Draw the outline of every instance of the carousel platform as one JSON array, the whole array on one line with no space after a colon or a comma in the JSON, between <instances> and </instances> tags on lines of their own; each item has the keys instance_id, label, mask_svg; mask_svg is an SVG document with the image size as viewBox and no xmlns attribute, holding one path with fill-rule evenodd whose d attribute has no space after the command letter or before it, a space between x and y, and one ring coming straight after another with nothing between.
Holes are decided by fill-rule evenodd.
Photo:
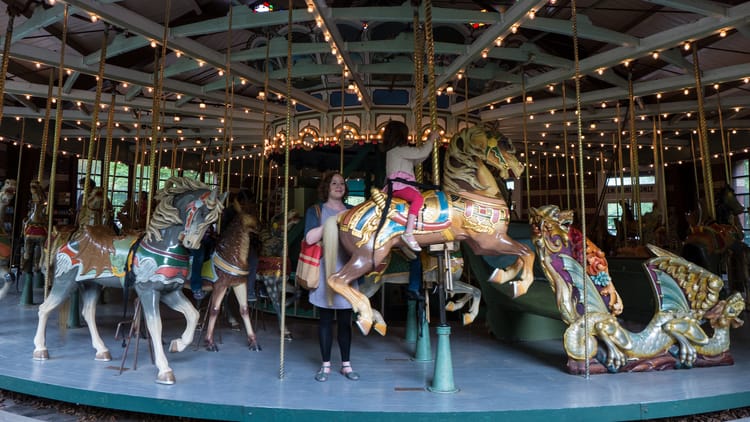
<instances>
[{"instance_id":1,"label":"carousel platform","mask_svg":"<svg viewBox=\"0 0 750 422\"><path fill-rule=\"evenodd\" d=\"M207 352L203 347L167 355L178 382L170 386L155 384L156 368L150 361L147 343L140 340L137 370L133 368L136 342L132 343L121 375L119 370L125 348L115 336L116 326L122 319L122 303L103 304L98 307L98 326L114 357L111 362L96 362L86 327L69 328L64 338L57 326L57 314L50 320L47 339L51 360L39 361L32 360L33 339L37 318L37 307L19 305L19 293L11 293L0 302L0 389L85 405L171 416L230 421L267 420L340 420L437 421L468 417L472 420L573 420L577 421L640 420L694 414L750 406L750 323L732 332L734 366L658 372L578 376L567 374L561 340L551 340L503 343L492 336L481 321L470 327L452 326L450 342L455 393L431 393L435 363L413 361L415 345L404 341L404 327L393 324L387 336L353 334L352 363L362 379L352 382L336 372L340 363L335 343L332 375L325 384L313 380L320 362L315 320L290 318L288 324L294 340L284 342L284 366L279 365L281 344L275 315L261 315L255 325L262 351L256 353L246 348L243 334L225 325L218 331L222 341L219 352ZM163 309L165 341L177 336L184 326L181 316ZM438 340L432 327L431 346L434 353ZM41 301L41 291L36 290L35 301Z\"/></svg>"}]
</instances>

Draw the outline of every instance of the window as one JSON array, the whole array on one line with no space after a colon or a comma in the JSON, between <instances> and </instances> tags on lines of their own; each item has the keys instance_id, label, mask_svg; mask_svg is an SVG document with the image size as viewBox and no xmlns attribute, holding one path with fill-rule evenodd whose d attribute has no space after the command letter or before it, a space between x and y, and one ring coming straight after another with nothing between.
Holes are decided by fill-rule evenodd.
<instances>
[{"instance_id":1,"label":"window","mask_svg":"<svg viewBox=\"0 0 750 422\"><path fill-rule=\"evenodd\" d=\"M733 164L732 177L732 186L735 192L735 196L746 210L750 205L750 160L745 159L737 161ZM746 244L750 244L750 215L746 212L739 215L740 223L743 229L744 235L744 241Z\"/></svg>"},{"instance_id":2,"label":"window","mask_svg":"<svg viewBox=\"0 0 750 422\"><path fill-rule=\"evenodd\" d=\"M365 201L365 184L363 179L348 179L347 181L348 195L346 199L346 203L350 205L355 206Z\"/></svg>"},{"instance_id":3,"label":"window","mask_svg":"<svg viewBox=\"0 0 750 422\"><path fill-rule=\"evenodd\" d=\"M119 162L111 162L109 168L109 177L107 189L108 199L112 208L113 215L117 215L128 196L128 190L129 168L127 164ZM103 162L100 160L92 160L91 165L91 179L96 185L101 187L102 181L102 172ZM86 177L87 160L83 159L78 159L78 176L76 182ZM77 188L77 198L81 198L83 191L83 186L79 184ZM80 206L77 201L76 207Z\"/></svg>"},{"instance_id":4,"label":"window","mask_svg":"<svg viewBox=\"0 0 750 422\"><path fill-rule=\"evenodd\" d=\"M621 180L620 176L612 177L608 177L606 181L607 190L606 207L606 212L607 230L612 235L617 235L617 230L615 222L622 219L624 211L618 200L624 193L625 199L629 199L632 194L633 178L629 175L624 175ZM653 211L655 203L655 195L653 187L657 181L654 175L647 175L645 176L639 176L638 180L641 191L640 216ZM631 210L633 219L637 218L635 210ZM621 195L620 188L623 191Z\"/></svg>"}]
</instances>

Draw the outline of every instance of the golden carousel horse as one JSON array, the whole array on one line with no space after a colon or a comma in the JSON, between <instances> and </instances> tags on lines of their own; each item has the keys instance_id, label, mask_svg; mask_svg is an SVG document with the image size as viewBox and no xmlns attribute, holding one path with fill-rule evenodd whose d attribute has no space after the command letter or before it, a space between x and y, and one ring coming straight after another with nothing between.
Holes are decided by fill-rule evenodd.
<instances>
[{"instance_id":1,"label":"golden carousel horse","mask_svg":"<svg viewBox=\"0 0 750 422\"><path fill-rule=\"evenodd\" d=\"M428 191L424 193L425 205L420 213L414 235L420 245L436 244L451 241L465 241L477 255L514 255L519 258L506 269L494 269L489 282L503 283L513 280L520 273L520 280L513 283L514 297L524 295L533 281L534 252L527 246L509 237L507 233L510 219L509 208L488 166L498 170L504 180L512 172L517 178L525 167L515 158L512 146L500 135L476 126L463 130L452 138L443 162L443 191ZM348 300L358 315L357 324L363 334L368 334L374 323L375 330L383 336L386 331L386 324L379 312L373 310L366 296L350 286L351 282L368 273L383 271L384 261L392 247L405 247L399 234L404 233L408 203L394 197L389 209L385 211L386 195L379 190L374 190L369 200L325 222L323 239L328 286ZM340 243L352 258L337 272L334 268ZM378 226L381 217L385 219L381 231Z\"/></svg>"}]
</instances>

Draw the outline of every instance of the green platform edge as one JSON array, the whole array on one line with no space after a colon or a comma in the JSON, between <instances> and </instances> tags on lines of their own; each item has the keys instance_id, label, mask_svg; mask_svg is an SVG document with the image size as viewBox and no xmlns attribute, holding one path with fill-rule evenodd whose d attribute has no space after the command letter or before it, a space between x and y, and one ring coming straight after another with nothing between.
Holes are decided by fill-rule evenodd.
<instances>
[{"instance_id":1,"label":"green platform edge","mask_svg":"<svg viewBox=\"0 0 750 422\"><path fill-rule=\"evenodd\" d=\"M246 406L188 402L99 392L46 384L4 376L0 376L0 388L34 396L96 407L170 416L232 421L248 421L252 420L279 421L303 418L307 421L354 420L361 422L386 420L391 421L454 421L464 416L474 421L512 420L517 421L578 421L641 420L710 412L750 405L750 397L745 392L667 402L638 403L581 408L516 410L477 412L422 412L410 413L405 411L383 412L367 412L301 409L265 408Z\"/></svg>"}]
</instances>

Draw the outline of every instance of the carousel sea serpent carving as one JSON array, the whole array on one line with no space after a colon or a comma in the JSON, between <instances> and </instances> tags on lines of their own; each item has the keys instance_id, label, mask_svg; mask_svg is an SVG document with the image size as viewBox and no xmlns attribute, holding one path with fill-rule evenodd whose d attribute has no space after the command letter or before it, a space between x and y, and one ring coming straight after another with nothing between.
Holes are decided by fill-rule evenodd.
<instances>
[{"instance_id":1,"label":"carousel sea serpent carving","mask_svg":"<svg viewBox=\"0 0 750 422\"><path fill-rule=\"evenodd\" d=\"M725 300L718 300L723 283L718 276L676 255L652 245L648 245L649 250L656 256L645 261L643 266L651 284L657 307L655 314L646 327L638 332L632 332L623 327L617 317L622 311L624 306L612 283L603 253L587 239L586 254L587 269L582 268L583 235L572 224L574 214L572 210L562 211L556 206L548 205L531 210L532 237L543 269L555 294L562 319L568 326L563 339L568 358L568 370L572 373L582 373L587 359L592 373L659 370L734 364L730 351L729 328L742 326L743 321L739 318L745 307L742 297L737 292ZM702 326L709 323L714 334L710 337Z\"/></svg>"}]
</instances>

